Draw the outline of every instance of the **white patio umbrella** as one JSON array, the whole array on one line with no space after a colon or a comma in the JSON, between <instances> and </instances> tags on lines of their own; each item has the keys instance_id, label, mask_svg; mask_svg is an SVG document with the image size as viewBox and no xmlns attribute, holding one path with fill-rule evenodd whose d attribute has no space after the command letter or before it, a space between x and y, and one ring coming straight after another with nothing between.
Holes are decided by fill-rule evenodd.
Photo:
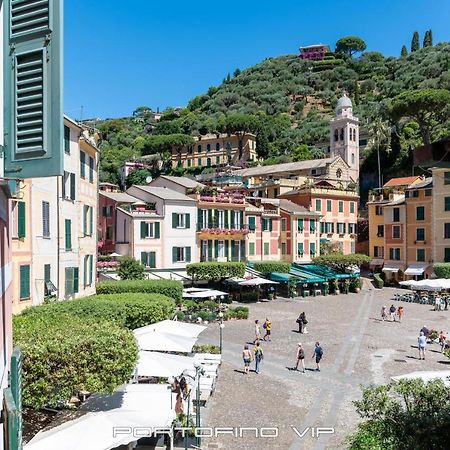
<instances>
[{"instance_id":1,"label":"white patio umbrella","mask_svg":"<svg viewBox=\"0 0 450 450\"><path fill-rule=\"evenodd\" d=\"M218 297L228 295L228 293L216 290L209 289L207 290L200 290L187 292L183 291L183 298L203 298Z\"/></svg>"},{"instance_id":2,"label":"white patio umbrella","mask_svg":"<svg viewBox=\"0 0 450 450\"><path fill-rule=\"evenodd\" d=\"M188 337L193 337L197 338L199 334L203 332L207 327L200 325L188 323L172 320L165 320L160 322L159 322L143 327L134 330L134 334L144 334L154 330L161 333L171 334L176 335Z\"/></svg>"},{"instance_id":3,"label":"white patio umbrella","mask_svg":"<svg viewBox=\"0 0 450 450\"><path fill-rule=\"evenodd\" d=\"M446 386L450 386L450 370L445 370L443 371L417 371L409 373L402 375L391 377L392 380L397 382L403 379L422 379L425 383L432 380L439 379L443 380Z\"/></svg>"},{"instance_id":4,"label":"white patio umbrella","mask_svg":"<svg viewBox=\"0 0 450 450\"><path fill-rule=\"evenodd\" d=\"M412 279L410 280L400 281L399 284L403 286L415 287L414 286L419 282L417 281Z\"/></svg>"},{"instance_id":5,"label":"white patio umbrella","mask_svg":"<svg viewBox=\"0 0 450 450\"><path fill-rule=\"evenodd\" d=\"M166 351L173 352L190 353L197 339L196 337L183 336L174 334L162 333L154 329L145 330L139 329L133 331L140 350L157 351Z\"/></svg>"},{"instance_id":6,"label":"white patio umbrella","mask_svg":"<svg viewBox=\"0 0 450 450\"><path fill-rule=\"evenodd\" d=\"M279 284L278 282L272 281L264 278L258 277L254 277L256 278L253 278L240 282L239 285L244 286L253 286L265 284Z\"/></svg>"},{"instance_id":7,"label":"white patio umbrella","mask_svg":"<svg viewBox=\"0 0 450 450\"><path fill-rule=\"evenodd\" d=\"M432 291L439 291L443 289L447 289L450 288L450 285L449 280L443 279L425 279L417 282L413 287L419 289L427 290Z\"/></svg>"},{"instance_id":8,"label":"white patio umbrella","mask_svg":"<svg viewBox=\"0 0 450 450\"><path fill-rule=\"evenodd\" d=\"M114 257L121 257L122 255L116 252L114 252L110 254L107 256Z\"/></svg>"},{"instance_id":9,"label":"white patio umbrella","mask_svg":"<svg viewBox=\"0 0 450 450\"><path fill-rule=\"evenodd\" d=\"M139 351L139 360L136 368L138 376L171 377L179 376L186 370L195 370L195 361L194 357L190 357L168 354L149 351Z\"/></svg>"}]
</instances>

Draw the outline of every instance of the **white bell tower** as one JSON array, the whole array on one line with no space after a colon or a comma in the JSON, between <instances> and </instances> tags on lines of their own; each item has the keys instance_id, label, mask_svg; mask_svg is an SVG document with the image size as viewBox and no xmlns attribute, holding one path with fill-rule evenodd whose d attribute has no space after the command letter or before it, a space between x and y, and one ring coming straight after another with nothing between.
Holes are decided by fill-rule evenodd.
<instances>
[{"instance_id":1,"label":"white bell tower","mask_svg":"<svg viewBox=\"0 0 450 450\"><path fill-rule=\"evenodd\" d=\"M331 120L330 151L330 156L341 156L346 163L350 166L349 173L353 181L359 184L359 119L353 115L353 108L351 100L345 94L337 101L336 112L336 116Z\"/></svg>"}]
</instances>

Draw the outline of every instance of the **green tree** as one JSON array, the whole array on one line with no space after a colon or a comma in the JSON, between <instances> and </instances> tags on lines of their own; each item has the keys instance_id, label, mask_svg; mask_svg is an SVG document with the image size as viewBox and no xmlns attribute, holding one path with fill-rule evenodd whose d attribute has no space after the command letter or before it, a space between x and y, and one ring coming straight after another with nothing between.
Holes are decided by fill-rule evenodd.
<instances>
[{"instance_id":1,"label":"green tree","mask_svg":"<svg viewBox=\"0 0 450 450\"><path fill-rule=\"evenodd\" d=\"M292 153L293 162L294 161L298 161L307 160L311 159L311 154L309 148L306 144L302 144L298 146L297 146Z\"/></svg>"},{"instance_id":2,"label":"green tree","mask_svg":"<svg viewBox=\"0 0 450 450\"><path fill-rule=\"evenodd\" d=\"M416 30L413 34L411 45L411 53L420 49L419 34Z\"/></svg>"},{"instance_id":3,"label":"green tree","mask_svg":"<svg viewBox=\"0 0 450 450\"><path fill-rule=\"evenodd\" d=\"M424 90L406 91L393 98L389 112L395 121L405 117L413 118L419 125L424 144L429 144L431 140L432 132L441 124L450 117L450 91L443 89L422 89Z\"/></svg>"},{"instance_id":4,"label":"green tree","mask_svg":"<svg viewBox=\"0 0 450 450\"><path fill-rule=\"evenodd\" d=\"M355 253L355 254L344 255L341 253L331 253L331 254L319 256L313 259L314 263L326 265L339 272L345 272L346 269L352 266L356 266L360 267L362 264L370 262L370 258L366 255L360 254Z\"/></svg>"},{"instance_id":5,"label":"green tree","mask_svg":"<svg viewBox=\"0 0 450 450\"><path fill-rule=\"evenodd\" d=\"M366 48L366 44L364 40L357 36L347 36L340 39L336 42L336 52L341 53L347 54L351 57L355 53L364 51Z\"/></svg>"},{"instance_id":6,"label":"green tree","mask_svg":"<svg viewBox=\"0 0 450 450\"><path fill-rule=\"evenodd\" d=\"M413 449L430 450L447 448L450 436L450 388L445 386L442 380L436 380L425 383L420 379L402 380L395 384L368 387L363 390L362 399L354 403L361 418L366 420L358 425L358 431L349 438L350 450L408 450Z\"/></svg>"},{"instance_id":7,"label":"green tree","mask_svg":"<svg viewBox=\"0 0 450 450\"><path fill-rule=\"evenodd\" d=\"M423 48L430 47L433 45L432 40L432 30L430 29L425 32L425 34L423 42Z\"/></svg>"},{"instance_id":8,"label":"green tree","mask_svg":"<svg viewBox=\"0 0 450 450\"><path fill-rule=\"evenodd\" d=\"M236 77L240 75L241 74L241 70L238 68L236 68L233 74L234 77Z\"/></svg>"},{"instance_id":9,"label":"green tree","mask_svg":"<svg viewBox=\"0 0 450 450\"><path fill-rule=\"evenodd\" d=\"M377 152L378 170L378 187L381 188L381 162L380 153L383 151L388 151L390 142L391 133L391 129L388 123L384 121L379 117L376 117L369 125L369 139L368 146L369 150L373 150Z\"/></svg>"},{"instance_id":10,"label":"green tree","mask_svg":"<svg viewBox=\"0 0 450 450\"><path fill-rule=\"evenodd\" d=\"M127 188L131 186L132 185L146 185L148 184L146 180L151 174L147 169L138 169L131 171L126 178L125 183Z\"/></svg>"},{"instance_id":11,"label":"green tree","mask_svg":"<svg viewBox=\"0 0 450 450\"><path fill-rule=\"evenodd\" d=\"M135 259L131 257L121 257L120 260L120 265L118 270L118 274L121 280L141 280L145 278L145 269L143 265Z\"/></svg>"},{"instance_id":12,"label":"green tree","mask_svg":"<svg viewBox=\"0 0 450 450\"><path fill-rule=\"evenodd\" d=\"M403 45L401 51L401 57L405 57L408 56L408 52L406 47L407 46Z\"/></svg>"}]
</instances>

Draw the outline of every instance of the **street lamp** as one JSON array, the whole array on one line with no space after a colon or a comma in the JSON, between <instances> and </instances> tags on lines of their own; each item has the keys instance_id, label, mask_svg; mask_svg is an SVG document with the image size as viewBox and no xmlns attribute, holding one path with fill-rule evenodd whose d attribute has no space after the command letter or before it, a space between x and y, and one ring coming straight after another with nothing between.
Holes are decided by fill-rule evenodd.
<instances>
[{"instance_id":1,"label":"street lamp","mask_svg":"<svg viewBox=\"0 0 450 450\"><path fill-rule=\"evenodd\" d=\"M225 326L223 322L223 319L224 315L222 311L220 311L218 315L218 316L220 320L219 324L220 336L220 354L222 354L223 340L223 330Z\"/></svg>"},{"instance_id":2,"label":"street lamp","mask_svg":"<svg viewBox=\"0 0 450 450\"><path fill-rule=\"evenodd\" d=\"M200 419L201 421L200 412L200 376L205 372L200 364L196 365L195 364L196 374L197 385L196 394L196 426L197 430L196 435L196 446L200 447L201 445L201 437L199 433L198 435L198 428L199 430L201 426Z\"/></svg>"}]
</instances>

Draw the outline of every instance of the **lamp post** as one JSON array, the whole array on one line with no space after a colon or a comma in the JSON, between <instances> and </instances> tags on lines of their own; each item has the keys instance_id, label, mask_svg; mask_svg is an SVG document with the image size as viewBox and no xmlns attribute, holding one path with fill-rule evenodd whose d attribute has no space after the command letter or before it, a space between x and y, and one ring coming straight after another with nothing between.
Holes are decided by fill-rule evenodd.
<instances>
[{"instance_id":1,"label":"lamp post","mask_svg":"<svg viewBox=\"0 0 450 450\"><path fill-rule=\"evenodd\" d=\"M223 340L223 330L225 326L223 322L223 319L224 315L222 311L220 311L218 315L220 322L219 321L220 339L219 337L220 354L222 354Z\"/></svg>"},{"instance_id":2,"label":"lamp post","mask_svg":"<svg viewBox=\"0 0 450 450\"><path fill-rule=\"evenodd\" d=\"M200 405L200 378L204 371L201 365L200 364L195 366L196 370L197 387L196 392L196 427L198 430L201 426ZM199 447L201 446L201 435L196 433L196 446Z\"/></svg>"}]
</instances>

